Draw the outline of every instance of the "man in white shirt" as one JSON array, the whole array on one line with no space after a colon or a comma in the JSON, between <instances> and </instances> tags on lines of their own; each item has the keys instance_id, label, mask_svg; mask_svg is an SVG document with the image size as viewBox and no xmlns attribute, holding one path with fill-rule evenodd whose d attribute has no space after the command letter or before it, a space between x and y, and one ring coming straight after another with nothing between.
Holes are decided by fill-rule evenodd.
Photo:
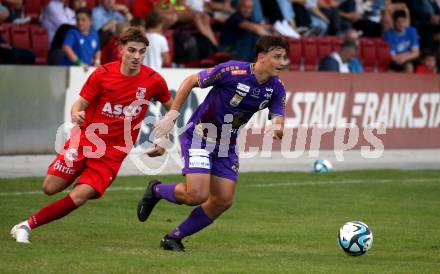
<instances>
[{"instance_id":1,"label":"man in white shirt","mask_svg":"<svg viewBox=\"0 0 440 274\"><path fill-rule=\"evenodd\" d=\"M320 61L318 71L330 71L344 73L349 73L350 71L349 63L350 63L352 59L356 57L358 48L354 42L350 41L347 41L342 44L340 52L334 52L329 55L325 57Z\"/></svg>"},{"instance_id":2,"label":"man in white shirt","mask_svg":"<svg viewBox=\"0 0 440 274\"><path fill-rule=\"evenodd\" d=\"M143 64L148 66L156 70L160 69L164 65L170 65L171 61L169 49L166 37L162 33L164 18L160 13L155 12L151 12L147 17L145 22L146 32L146 36L149 42L149 44Z\"/></svg>"},{"instance_id":3,"label":"man in white shirt","mask_svg":"<svg viewBox=\"0 0 440 274\"><path fill-rule=\"evenodd\" d=\"M51 43L58 28L58 27L64 24L76 25L76 21L75 12L66 4L67 0L51 0L48 4L44 9L42 16L42 24L48 31L49 41Z\"/></svg>"}]
</instances>

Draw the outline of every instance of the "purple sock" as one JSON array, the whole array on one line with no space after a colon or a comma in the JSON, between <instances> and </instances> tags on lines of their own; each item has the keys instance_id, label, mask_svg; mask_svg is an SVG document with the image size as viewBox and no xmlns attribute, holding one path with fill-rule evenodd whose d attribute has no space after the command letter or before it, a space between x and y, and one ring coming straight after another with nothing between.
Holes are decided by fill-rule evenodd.
<instances>
[{"instance_id":1,"label":"purple sock","mask_svg":"<svg viewBox=\"0 0 440 274\"><path fill-rule=\"evenodd\" d=\"M155 194L157 198L166 200L176 204L181 204L177 202L176 197L174 191L176 184L158 184L154 186L154 194Z\"/></svg>"},{"instance_id":2,"label":"purple sock","mask_svg":"<svg viewBox=\"0 0 440 274\"><path fill-rule=\"evenodd\" d=\"M175 238L181 239L185 237L189 236L199 231L209 225L213 222L206 214L201 206L197 206L191 213L188 218L184 221L173 231L167 234L169 236Z\"/></svg>"}]
</instances>

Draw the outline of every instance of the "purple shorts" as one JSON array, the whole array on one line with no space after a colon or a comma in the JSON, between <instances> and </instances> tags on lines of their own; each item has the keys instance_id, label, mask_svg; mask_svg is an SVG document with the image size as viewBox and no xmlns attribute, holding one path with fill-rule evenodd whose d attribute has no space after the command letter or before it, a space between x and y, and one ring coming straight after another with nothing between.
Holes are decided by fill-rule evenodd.
<instances>
[{"instance_id":1,"label":"purple shorts","mask_svg":"<svg viewBox=\"0 0 440 274\"><path fill-rule=\"evenodd\" d=\"M209 174L234 181L235 182L237 181L239 162L235 149L235 145L230 145L227 151L219 152L219 145L208 146L204 143L195 145L192 144L192 137L187 134L183 134L180 136L181 152L184 163L184 167L182 170L182 175L197 173Z\"/></svg>"}]
</instances>

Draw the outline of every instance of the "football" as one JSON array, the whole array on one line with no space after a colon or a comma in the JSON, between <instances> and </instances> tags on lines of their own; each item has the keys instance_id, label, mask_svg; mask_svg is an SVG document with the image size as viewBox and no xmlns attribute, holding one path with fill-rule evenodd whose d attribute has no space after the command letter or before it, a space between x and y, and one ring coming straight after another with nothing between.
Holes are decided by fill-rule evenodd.
<instances>
[{"instance_id":1,"label":"football","mask_svg":"<svg viewBox=\"0 0 440 274\"><path fill-rule=\"evenodd\" d=\"M333 168L332 164L327 160L320 159L315 161L313 167L313 171L317 173L325 173L330 172Z\"/></svg>"},{"instance_id":2,"label":"football","mask_svg":"<svg viewBox=\"0 0 440 274\"><path fill-rule=\"evenodd\" d=\"M360 221L351 221L344 224L340 229L337 240L339 247L347 254L351 256L359 256L365 254L372 247L373 241L373 236L372 232L368 226L364 223Z\"/></svg>"}]
</instances>

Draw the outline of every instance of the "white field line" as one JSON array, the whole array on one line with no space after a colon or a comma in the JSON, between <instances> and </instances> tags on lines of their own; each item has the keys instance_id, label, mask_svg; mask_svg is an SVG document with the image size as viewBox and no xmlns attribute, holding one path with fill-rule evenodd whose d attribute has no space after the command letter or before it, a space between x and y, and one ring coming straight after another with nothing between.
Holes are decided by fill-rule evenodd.
<instances>
[{"instance_id":1,"label":"white field line","mask_svg":"<svg viewBox=\"0 0 440 274\"><path fill-rule=\"evenodd\" d=\"M247 187L264 188L288 186L304 186L327 185L350 184L383 184L396 182L397 183L412 183L435 182L440 182L440 179L428 178L419 178L415 179L405 179L401 180L389 179L375 179L353 180L327 180L319 181L297 182L274 183L262 184L256 184L250 185Z\"/></svg>"},{"instance_id":2,"label":"white field line","mask_svg":"<svg viewBox=\"0 0 440 274\"><path fill-rule=\"evenodd\" d=\"M401 180L385 179L376 179L354 180L331 180L319 181L297 182L274 183L260 184L244 185L244 184L239 187L263 188L280 187L311 186L349 184L374 184L399 183L413 183L436 182L440 183L440 179L428 178L419 178L415 179L405 179ZM43 191L28 191L26 192L0 192L0 196L13 196L32 195L43 194ZM114 187L110 187L106 192L125 191L144 191L146 187L122 187L116 186ZM67 193L69 191L62 191Z\"/></svg>"}]
</instances>

